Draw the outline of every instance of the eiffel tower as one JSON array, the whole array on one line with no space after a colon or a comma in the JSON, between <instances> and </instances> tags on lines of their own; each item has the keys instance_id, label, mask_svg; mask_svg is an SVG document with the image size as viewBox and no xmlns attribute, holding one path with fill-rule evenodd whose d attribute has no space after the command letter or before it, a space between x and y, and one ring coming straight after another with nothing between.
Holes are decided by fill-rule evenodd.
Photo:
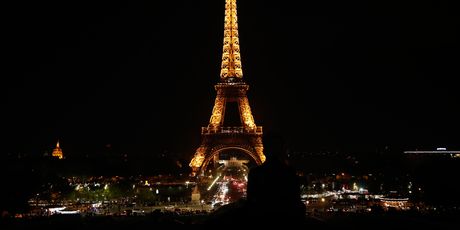
<instances>
[{"instance_id":1,"label":"eiffel tower","mask_svg":"<svg viewBox=\"0 0 460 230\"><path fill-rule=\"evenodd\" d=\"M237 13L236 0L226 0L225 9L224 37L220 81L215 87L217 94L208 127L202 127L201 132L202 141L189 165L192 169L193 175L204 175L207 166L214 157L223 151L230 150L235 150L250 156L257 164L261 164L265 161L265 157L263 153L262 134L262 127L255 124L247 96L249 86L243 81L243 77L238 34ZM238 109L239 117L239 126L224 127L224 122L226 109L228 104L236 104Z\"/></svg>"}]
</instances>

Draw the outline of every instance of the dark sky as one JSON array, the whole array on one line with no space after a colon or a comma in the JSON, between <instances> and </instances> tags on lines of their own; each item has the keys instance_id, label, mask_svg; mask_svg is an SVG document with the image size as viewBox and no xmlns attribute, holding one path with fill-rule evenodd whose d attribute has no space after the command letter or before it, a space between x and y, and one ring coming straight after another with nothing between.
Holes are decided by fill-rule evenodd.
<instances>
[{"instance_id":1,"label":"dark sky","mask_svg":"<svg viewBox=\"0 0 460 230\"><path fill-rule=\"evenodd\" d=\"M2 103L2 154L15 153L41 154L51 150L56 140L61 139L63 149L68 155L99 154L110 143L113 153L128 153L136 155L157 154L166 150L192 156L200 140L200 128L208 123L215 95L213 85L218 82L223 38L224 0L198 0L154 1L141 2L123 1L66 1L46 2L42 1L18 2L2 7L6 12L2 27L3 46ZM395 149L406 149L444 147L460 149L460 87L456 83L459 76L458 13L452 2L442 1L354 1L297 1L239 0L238 9L244 78L250 85L249 97L256 123L266 130L284 133L291 148L300 151L332 151L373 152L386 146Z\"/></svg>"}]
</instances>

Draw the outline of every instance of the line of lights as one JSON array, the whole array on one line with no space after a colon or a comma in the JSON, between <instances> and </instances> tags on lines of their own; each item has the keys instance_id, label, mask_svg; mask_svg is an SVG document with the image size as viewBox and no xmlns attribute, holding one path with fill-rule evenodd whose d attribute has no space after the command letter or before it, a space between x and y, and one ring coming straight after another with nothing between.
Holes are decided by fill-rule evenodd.
<instances>
[{"instance_id":1,"label":"line of lights","mask_svg":"<svg viewBox=\"0 0 460 230\"><path fill-rule=\"evenodd\" d=\"M209 191L212 187L217 181L219 179L220 175L216 177L216 178L207 189Z\"/></svg>"}]
</instances>

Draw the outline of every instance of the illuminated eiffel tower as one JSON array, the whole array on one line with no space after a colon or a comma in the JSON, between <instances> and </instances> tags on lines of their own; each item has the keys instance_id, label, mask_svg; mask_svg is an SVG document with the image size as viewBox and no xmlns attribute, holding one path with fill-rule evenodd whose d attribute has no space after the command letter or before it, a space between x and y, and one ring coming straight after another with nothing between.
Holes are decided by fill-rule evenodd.
<instances>
[{"instance_id":1,"label":"illuminated eiffel tower","mask_svg":"<svg viewBox=\"0 0 460 230\"><path fill-rule=\"evenodd\" d=\"M255 124L254 120L246 93L249 87L243 80L238 32L236 0L226 0L225 11L224 37L220 81L215 87L217 94L208 127L202 127L201 133L202 141L189 165L192 169L194 174L203 175L206 168L210 161L217 155L225 150L236 150L250 156L257 164L263 163L265 159L263 152L262 135L262 127ZM224 127L225 113L227 105L232 103L237 105L240 123L240 126Z\"/></svg>"}]
</instances>

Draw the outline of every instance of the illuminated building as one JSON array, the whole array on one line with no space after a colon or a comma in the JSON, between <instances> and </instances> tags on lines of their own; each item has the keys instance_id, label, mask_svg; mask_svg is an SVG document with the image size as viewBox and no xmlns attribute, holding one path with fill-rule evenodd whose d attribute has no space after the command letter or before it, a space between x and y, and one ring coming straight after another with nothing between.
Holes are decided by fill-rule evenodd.
<instances>
[{"instance_id":1,"label":"illuminated building","mask_svg":"<svg viewBox=\"0 0 460 230\"><path fill-rule=\"evenodd\" d=\"M256 126L246 93L249 87L243 80L243 76L240 52L237 17L236 0L226 0L225 9L224 38L220 78L220 82L215 87L217 94L209 123L207 127L202 127L201 133L202 141L189 165L192 169L194 174L203 175L208 164L214 156L225 150L234 150L248 155L258 164L264 163L265 157L263 153L262 134L262 126ZM224 122L226 109L229 109L230 104L235 106L238 110L240 125L236 126L226 127Z\"/></svg>"},{"instance_id":2,"label":"illuminated building","mask_svg":"<svg viewBox=\"0 0 460 230\"><path fill-rule=\"evenodd\" d=\"M246 160L238 160L237 158L233 157L229 160L219 160L220 165L221 164L224 164L225 167L243 168L245 168L245 165L243 164L246 164L250 161Z\"/></svg>"},{"instance_id":3,"label":"illuminated building","mask_svg":"<svg viewBox=\"0 0 460 230\"><path fill-rule=\"evenodd\" d=\"M398 210L406 210L410 208L411 207L411 203L410 203L408 198L381 198L380 201L382 202L382 206L387 209L390 208L394 208Z\"/></svg>"},{"instance_id":4,"label":"illuminated building","mask_svg":"<svg viewBox=\"0 0 460 230\"><path fill-rule=\"evenodd\" d=\"M198 186L195 186L193 191L192 192L191 201L194 203L199 203L200 201L200 193L198 189Z\"/></svg>"},{"instance_id":5,"label":"illuminated building","mask_svg":"<svg viewBox=\"0 0 460 230\"><path fill-rule=\"evenodd\" d=\"M53 150L52 155L53 157L57 157L59 159L63 159L64 157L62 150L60 147L59 141L58 141L55 148Z\"/></svg>"},{"instance_id":6,"label":"illuminated building","mask_svg":"<svg viewBox=\"0 0 460 230\"><path fill-rule=\"evenodd\" d=\"M460 151L457 151L447 150L447 148L437 148L436 150L420 151L419 150L413 151L404 151L404 154L416 156L449 156L453 158L459 158L460 156Z\"/></svg>"}]
</instances>

